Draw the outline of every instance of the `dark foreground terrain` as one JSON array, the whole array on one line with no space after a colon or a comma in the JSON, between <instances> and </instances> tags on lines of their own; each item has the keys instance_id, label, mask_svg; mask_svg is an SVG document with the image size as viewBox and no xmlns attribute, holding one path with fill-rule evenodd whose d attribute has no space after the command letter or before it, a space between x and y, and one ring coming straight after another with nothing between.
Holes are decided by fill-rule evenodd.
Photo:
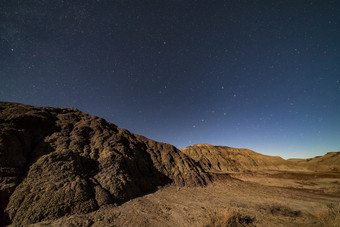
<instances>
[{"instance_id":1,"label":"dark foreground terrain","mask_svg":"<svg viewBox=\"0 0 340 227\"><path fill-rule=\"evenodd\" d=\"M339 152L328 153L324 156L305 160L284 160L279 157L265 156L249 150L201 144L179 150L173 146L153 141L120 128L100 118L86 114L72 108L61 108L37 107L13 103L1 102L0 110L0 225L25 226L29 225L38 226L340 226L340 193Z\"/></svg>"},{"instance_id":2,"label":"dark foreground terrain","mask_svg":"<svg viewBox=\"0 0 340 227\"><path fill-rule=\"evenodd\" d=\"M305 178L303 173L279 172L255 172L243 174L235 174L229 175L219 174L219 179L205 187L179 187L172 185L164 187L154 193L133 199L120 206L109 205L89 214L66 216L57 220L38 223L33 226L44 226L48 225L55 226L292 226L340 226L340 174L332 173L332 177L320 175L309 176Z\"/></svg>"}]
</instances>

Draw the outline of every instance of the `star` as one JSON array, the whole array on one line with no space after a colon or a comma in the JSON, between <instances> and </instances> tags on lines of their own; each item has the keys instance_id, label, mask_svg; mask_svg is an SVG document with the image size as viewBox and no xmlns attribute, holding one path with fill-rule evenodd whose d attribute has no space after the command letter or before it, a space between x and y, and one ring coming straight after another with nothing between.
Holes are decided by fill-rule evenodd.
<instances>
[{"instance_id":1,"label":"star","mask_svg":"<svg viewBox=\"0 0 340 227\"><path fill-rule=\"evenodd\" d=\"M330 138L340 138L339 98L340 84L340 64L336 64L336 58L339 54L337 27L339 23L338 13L340 6L336 1L321 1L308 6L302 1L285 1L285 7L278 1L272 1L270 5L260 1L245 0L253 7L244 7L243 1L217 1L210 5L204 1L195 1L195 5L184 0L179 8L172 0L165 4L154 1L141 7L137 4L122 4L118 1L101 1L82 0L83 4L79 6L78 1L44 1L26 0L27 4L17 4L18 1L1 1L6 20L1 25L1 46L4 51L0 51L0 91L1 101L21 102L39 106L74 107L106 119L113 123L136 132L146 131L146 137L182 147L201 142L197 138L226 145L237 144L256 148L259 153L268 143L283 145L282 138L305 155L313 155L307 150L312 150L316 153L339 149L340 141ZM306 135L299 146L294 136L301 132ZM275 130L281 127L290 132L291 138ZM232 137L236 126L244 134ZM323 129L319 137L306 136ZM201 125L210 129L197 135ZM281 146L275 148L284 155L288 155ZM298 25L287 18L294 18ZM305 118L306 113L311 117ZM231 138L226 142L225 137ZM318 118L325 119L319 122Z\"/></svg>"}]
</instances>

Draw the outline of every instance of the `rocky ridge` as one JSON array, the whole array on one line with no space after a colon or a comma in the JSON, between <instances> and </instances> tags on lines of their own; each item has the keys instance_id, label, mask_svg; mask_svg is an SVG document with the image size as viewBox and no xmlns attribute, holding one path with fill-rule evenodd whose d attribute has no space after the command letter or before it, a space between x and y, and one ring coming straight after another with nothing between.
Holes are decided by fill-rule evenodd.
<instances>
[{"instance_id":1,"label":"rocky ridge","mask_svg":"<svg viewBox=\"0 0 340 227\"><path fill-rule=\"evenodd\" d=\"M300 169L298 166L291 162L283 159L281 157L264 155L260 154L248 149L236 148L229 147L225 146L216 146L208 144L198 144L181 149L181 151L193 159L205 170L211 172L240 172L245 171L268 170L285 170Z\"/></svg>"},{"instance_id":2,"label":"rocky ridge","mask_svg":"<svg viewBox=\"0 0 340 227\"><path fill-rule=\"evenodd\" d=\"M50 219L54 219L66 215L91 212L109 204L119 204L141 195L154 191L160 186L171 183L181 186L189 186L204 185L211 180L203 169L193 160L171 145L154 141L120 128L98 117L92 116L73 108L61 108L37 107L14 103L0 102L0 193L1 205L0 209L1 223L12 223L16 225L24 225Z\"/></svg>"}]
</instances>

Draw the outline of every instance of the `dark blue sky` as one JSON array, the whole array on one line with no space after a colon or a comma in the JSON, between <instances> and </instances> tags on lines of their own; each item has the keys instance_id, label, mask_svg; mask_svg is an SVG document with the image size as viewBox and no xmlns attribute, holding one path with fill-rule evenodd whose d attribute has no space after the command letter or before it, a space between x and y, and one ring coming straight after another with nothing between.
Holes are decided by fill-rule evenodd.
<instances>
[{"instance_id":1,"label":"dark blue sky","mask_svg":"<svg viewBox=\"0 0 340 227\"><path fill-rule=\"evenodd\" d=\"M340 149L340 1L315 0L303 1L248 0L204 1L175 0L161 1L137 1L80 0L76 1L50 0L0 0L0 100L42 106L65 107L75 107L85 112L102 117L118 126L158 141L170 143L180 148L197 143L205 143L248 148L264 154L279 155L283 157L311 157Z\"/></svg>"}]
</instances>

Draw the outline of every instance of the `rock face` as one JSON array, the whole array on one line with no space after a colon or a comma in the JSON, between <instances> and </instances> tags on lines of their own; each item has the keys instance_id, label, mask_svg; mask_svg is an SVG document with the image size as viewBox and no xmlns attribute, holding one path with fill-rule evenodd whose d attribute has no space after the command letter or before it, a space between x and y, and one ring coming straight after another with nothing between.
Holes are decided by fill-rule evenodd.
<instances>
[{"instance_id":1,"label":"rock face","mask_svg":"<svg viewBox=\"0 0 340 227\"><path fill-rule=\"evenodd\" d=\"M86 114L71 108L41 108L20 104L0 102L0 197L1 201L0 212L1 218L0 223L12 223L16 225L25 225L66 215L91 212L107 204L120 203L149 192L155 191L158 187L172 182L180 186L188 186L203 185L210 181L208 175L191 159L173 146L153 141L120 128L100 118Z\"/></svg>"},{"instance_id":2,"label":"rock face","mask_svg":"<svg viewBox=\"0 0 340 227\"><path fill-rule=\"evenodd\" d=\"M216 171L237 171L235 172L254 170L264 170L268 169L273 170L284 170L299 169L299 167L293 163L283 159L280 157L263 155L248 149L241 149L223 146L215 146L208 144L198 144L181 149L181 151L196 161L204 170L213 172Z\"/></svg>"}]
</instances>

